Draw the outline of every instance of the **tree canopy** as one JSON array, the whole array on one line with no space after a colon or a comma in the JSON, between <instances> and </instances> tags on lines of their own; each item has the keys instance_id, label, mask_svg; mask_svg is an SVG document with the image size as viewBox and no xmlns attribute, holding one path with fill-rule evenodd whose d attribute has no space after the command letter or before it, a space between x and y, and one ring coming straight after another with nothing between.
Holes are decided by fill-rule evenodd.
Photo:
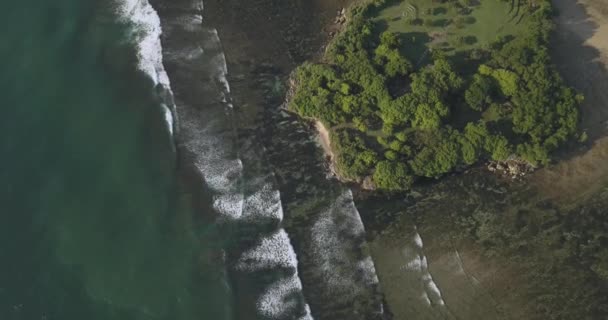
<instances>
[{"instance_id":1,"label":"tree canopy","mask_svg":"<svg viewBox=\"0 0 608 320\"><path fill-rule=\"evenodd\" d=\"M396 191L408 189L416 178L436 178L457 168L471 165L483 159L503 160L511 156L517 156L535 165L549 163L551 153L578 135L579 105L583 98L565 85L549 59L547 47L549 34L552 29L549 0L540 0L530 10L535 22L532 30L512 39L501 38L487 48L475 49L476 65L471 73L470 68L459 68L441 51L430 51L429 63L416 65L407 59L401 50L409 44L398 34L382 30L381 25L372 18L373 7L382 5L384 1L373 1L352 10L348 25L331 43L321 63L304 63L294 72L295 88L289 107L300 115L320 120L333 130L332 144L336 150L339 174L355 179L371 176L379 189ZM456 120L463 112L468 114L466 124Z\"/></svg>"}]
</instances>

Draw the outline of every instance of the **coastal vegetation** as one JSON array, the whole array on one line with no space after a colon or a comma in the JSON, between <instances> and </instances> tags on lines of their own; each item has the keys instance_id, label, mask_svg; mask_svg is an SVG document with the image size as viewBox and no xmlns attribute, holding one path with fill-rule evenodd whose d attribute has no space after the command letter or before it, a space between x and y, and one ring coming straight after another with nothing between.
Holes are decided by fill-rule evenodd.
<instances>
[{"instance_id":1,"label":"coastal vegetation","mask_svg":"<svg viewBox=\"0 0 608 320\"><path fill-rule=\"evenodd\" d=\"M332 40L321 62L303 64L294 73L295 89L288 107L303 117L319 120L330 130L337 172L344 178L360 181L369 175L378 189L390 191L408 190L417 179L436 178L484 160L519 159L535 166L549 163L553 153L570 141L584 138L578 131L579 114L578 107L583 98L565 84L551 63L547 48L553 11L549 0L509 1L496 0L478 1L435 0L431 1L371 1L350 10L347 26Z\"/></svg>"}]
</instances>

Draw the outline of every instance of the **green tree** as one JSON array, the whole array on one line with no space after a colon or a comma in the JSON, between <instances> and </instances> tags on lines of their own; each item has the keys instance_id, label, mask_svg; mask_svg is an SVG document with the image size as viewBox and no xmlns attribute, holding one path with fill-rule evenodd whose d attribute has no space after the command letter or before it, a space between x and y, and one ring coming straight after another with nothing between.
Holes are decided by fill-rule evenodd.
<instances>
[{"instance_id":1,"label":"green tree","mask_svg":"<svg viewBox=\"0 0 608 320\"><path fill-rule=\"evenodd\" d=\"M470 108L477 111L482 111L485 106L486 105L491 102L491 96L493 85L491 78L478 74L474 76L474 79L470 86L465 93L465 100Z\"/></svg>"},{"instance_id":2,"label":"green tree","mask_svg":"<svg viewBox=\"0 0 608 320\"><path fill-rule=\"evenodd\" d=\"M373 181L379 189L390 191L400 191L410 189L413 182L413 178L409 171L408 167L404 163L387 161L380 161L376 166L373 176Z\"/></svg>"},{"instance_id":3,"label":"green tree","mask_svg":"<svg viewBox=\"0 0 608 320\"><path fill-rule=\"evenodd\" d=\"M393 161L397 160L398 156L398 154L393 150L387 150L384 155L386 159Z\"/></svg>"},{"instance_id":4,"label":"green tree","mask_svg":"<svg viewBox=\"0 0 608 320\"><path fill-rule=\"evenodd\" d=\"M455 141L447 140L442 140L432 145L427 145L419 152L416 155L410 164L415 174L419 176L430 177L438 177L454 169L454 167L459 163L459 146Z\"/></svg>"},{"instance_id":5,"label":"green tree","mask_svg":"<svg viewBox=\"0 0 608 320\"><path fill-rule=\"evenodd\" d=\"M412 70L412 64L399 52L400 42L395 33L387 31L381 34L381 41L379 46L374 50L374 60L375 64L382 68L385 75L389 77L394 77L398 75L406 75Z\"/></svg>"}]
</instances>

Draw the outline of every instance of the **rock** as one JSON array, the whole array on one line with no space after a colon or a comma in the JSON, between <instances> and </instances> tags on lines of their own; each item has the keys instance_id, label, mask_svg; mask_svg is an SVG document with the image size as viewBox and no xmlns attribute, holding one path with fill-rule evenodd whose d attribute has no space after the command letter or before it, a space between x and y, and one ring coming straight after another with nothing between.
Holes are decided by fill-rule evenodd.
<instances>
[{"instance_id":1,"label":"rock","mask_svg":"<svg viewBox=\"0 0 608 320\"><path fill-rule=\"evenodd\" d=\"M376 189L376 187L371 176L366 176L363 180L361 186L364 190L368 190L372 191Z\"/></svg>"},{"instance_id":2,"label":"rock","mask_svg":"<svg viewBox=\"0 0 608 320\"><path fill-rule=\"evenodd\" d=\"M515 176L520 174L520 169L518 164L513 162L509 162L511 163L508 163L508 167L509 173Z\"/></svg>"},{"instance_id":3,"label":"rock","mask_svg":"<svg viewBox=\"0 0 608 320\"><path fill-rule=\"evenodd\" d=\"M498 165L494 162L490 162L487 167L487 169L491 172L495 172L497 170L496 165Z\"/></svg>"}]
</instances>

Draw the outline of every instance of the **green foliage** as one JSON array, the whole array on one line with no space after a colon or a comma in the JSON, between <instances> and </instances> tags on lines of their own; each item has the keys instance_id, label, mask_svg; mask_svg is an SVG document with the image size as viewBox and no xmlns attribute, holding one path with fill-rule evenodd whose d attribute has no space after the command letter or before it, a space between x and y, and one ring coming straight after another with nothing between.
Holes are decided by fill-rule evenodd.
<instances>
[{"instance_id":1,"label":"green foliage","mask_svg":"<svg viewBox=\"0 0 608 320\"><path fill-rule=\"evenodd\" d=\"M403 143L402 142L398 140L394 140L389 144L389 148L394 151L397 152L401 151L403 147Z\"/></svg>"},{"instance_id":2,"label":"green foliage","mask_svg":"<svg viewBox=\"0 0 608 320\"><path fill-rule=\"evenodd\" d=\"M423 129L437 129L440 127L442 118L446 116L448 112L447 107L439 102L432 105L426 104L422 104L418 106L414 115L414 119L412 121L412 126L416 128Z\"/></svg>"},{"instance_id":3,"label":"green foliage","mask_svg":"<svg viewBox=\"0 0 608 320\"><path fill-rule=\"evenodd\" d=\"M368 131L368 127L366 123L363 119L359 117L355 117L354 119L353 117L353 123L357 129L358 130L362 132L366 132Z\"/></svg>"},{"instance_id":4,"label":"green foliage","mask_svg":"<svg viewBox=\"0 0 608 320\"><path fill-rule=\"evenodd\" d=\"M547 164L551 153L571 139L580 137L577 131L579 119L578 106L583 99L565 85L548 58L547 47L551 25L547 2L540 0L541 4L531 17L535 22L527 33L513 39L503 37L477 55L475 61L480 64L475 74L470 75L470 69L458 70L450 63L443 50L431 50L427 57L429 63L416 69L403 53L406 48L398 34L391 32L374 33L382 27L370 17L371 9L382 2L369 2L350 11L348 27L336 37L329 47L322 63L305 63L294 72L296 87L289 108L302 116L319 119L328 126L357 129L342 130L332 135L332 144L336 149L338 171L347 178L357 179L373 173L381 188L388 190L399 189L381 177L388 171L387 163L403 163L416 177L438 177L455 169L486 159L503 160L513 155L518 156L534 164ZM471 113L465 117L469 123L462 123L462 116L452 114L466 103L471 109L481 113ZM406 88L392 89L395 84L406 85ZM378 171L379 160L385 167Z\"/></svg>"},{"instance_id":5,"label":"green foliage","mask_svg":"<svg viewBox=\"0 0 608 320\"><path fill-rule=\"evenodd\" d=\"M373 180L377 188L390 191L401 191L409 189L413 182L413 178L409 171L408 167L404 163L388 161L380 161L376 167L373 176Z\"/></svg>"},{"instance_id":6,"label":"green foliage","mask_svg":"<svg viewBox=\"0 0 608 320\"><path fill-rule=\"evenodd\" d=\"M492 79L488 77L480 74L476 74L473 81L465 93L465 100L470 108L477 111L482 111L487 104L491 103L491 97L493 88L493 84Z\"/></svg>"},{"instance_id":7,"label":"green foliage","mask_svg":"<svg viewBox=\"0 0 608 320\"><path fill-rule=\"evenodd\" d=\"M374 167L378 160L378 156L376 152L367 147L362 137L354 131L346 130L342 130L331 133L332 143L338 156L336 162L338 171L347 178L355 179L365 174Z\"/></svg>"},{"instance_id":8,"label":"green foliage","mask_svg":"<svg viewBox=\"0 0 608 320\"><path fill-rule=\"evenodd\" d=\"M502 94L508 97L512 97L514 95L518 92L518 88L519 78L515 73L505 69L497 69L495 70L485 65L481 65L479 69L479 74L483 76L490 76L494 78L498 83L501 90Z\"/></svg>"},{"instance_id":9,"label":"green foliage","mask_svg":"<svg viewBox=\"0 0 608 320\"><path fill-rule=\"evenodd\" d=\"M387 150L384 154L385 158L391 161L393 161L397 160L398 156L397 152L396 152L393 150Z\"/></svg>"},{"instance_id":10,"label":"green foliage","mask_svg":"<svg viewBox=\"0 0 608 320\"><path fill-rule=\"evenodd\" d=\"M299 88L296 92L290 104L291 108L303 116L308 117L316 118L330 124L337 123L343 120L343 111L334 104L334 97L341 84L332 68L324 65L306 63L296 70L295 78Z\"/></svg>"},{"instance_id":11,"label":"green foliage","mask_svg":"<svg viewBox=\"0 0 608 320\"><path fill-rule=\"evenodd\" d=\"M442 140L435 144L426 146L416 154L414 158L410 163L413 170L416 175L426 177L438 177L445 173L452 171L459 162L459 146L455 141L449 140Z\"/></svg>"},{"instance_id":12,"label":"green foliage","mask_svg":"<svg viewBox=\"0 0 608 320\"><path fill-rule=\"evenodd\" d=\"M545 165L549 163L549 156L547 150L538 144L525 143L517 146L517 153L524 159L529 162L533 164L537 164L539 163Z\"/></svg>"},{"instance_id":13,"label":"green foliage","mask_svg":"<svg viewBox=\"0 0 608 320\"><path fill-rule=\"evenodd\" d=\"M381 42L374 52L374 63L381 68L386 76L391 78L399 75L403 76L410 72L412 68L411 63L398 51L401 44L396 34L389 32L384 32L381 36Z\"/></svg>"},{"instance_id":14,"label":"green foliage","mask_svg":"<svg viewBox=\"0 0 608 320\"><path fill-rule=\"evenodd\" d=\"M402 131L395 134L395 138L400 141L402 142L406 142L408 140L408 136L407 133Z\"/></svg>"},{"instance_id":15,"label":"green foliage","mask_svg":"<svg viewBox=\"0 0 608 320\"><path fill-rule=\"evenodd\" d=\"M389 143L387 139L388 138L386 138L382 136L378 136L377 139L377 141L381 146L388 147Z\"/></svg>"},{"instance_id":16,"label":"green foliage","mask_svg":"<svg viewBox=\"0 0 608 320\"><path fill-rule=\"evenodd\" d=\"M382 127L382 131L384 134L389 135L393 134L394 129L394 125L390 122L384 122Z\"/></svg>"},{"instance_id":17,"label":"green foliage","mask_svg":"<svg viewBox=\"0 0 608 320\"><path fill-rule=\"evenodd\" d=\"M485 149L490 153L493 160L506 160L512 152L512 148L506 138L502 136L498 135L494 135L486 138Z\"/></svg>"}]
</instances>

